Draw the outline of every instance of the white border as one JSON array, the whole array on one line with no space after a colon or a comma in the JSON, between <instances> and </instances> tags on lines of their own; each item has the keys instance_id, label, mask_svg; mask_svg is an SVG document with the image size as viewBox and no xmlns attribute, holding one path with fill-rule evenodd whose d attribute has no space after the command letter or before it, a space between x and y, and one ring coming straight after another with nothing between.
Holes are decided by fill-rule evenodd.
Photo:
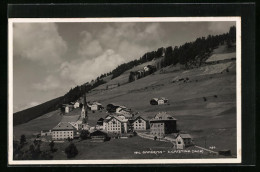
<instances>
[{"instance_id":1,"label":"white border","mask_svg":"<svg viewBox=\"0 0 260 172\"><path fill-rule=\"evenodd\" d=\"M222 164L231 163L241 163L241 156L242 158L241 149L241 83L241 17L141 17L139 18L9 18L8 21L8 165L35 165L44 164L48 165L55 164L62 164L66 165L71 164L136 164L200 164L207 164L211 163L215 164L224 163ZM27 160L17 161L13 160L13 23L34 23L57 22L203 22L222 21L236 21L236 81L237 119L237 158L209 159L134 159L124 160L120 159L110 160L36 160Z\"/></svg>"}]
</instances>

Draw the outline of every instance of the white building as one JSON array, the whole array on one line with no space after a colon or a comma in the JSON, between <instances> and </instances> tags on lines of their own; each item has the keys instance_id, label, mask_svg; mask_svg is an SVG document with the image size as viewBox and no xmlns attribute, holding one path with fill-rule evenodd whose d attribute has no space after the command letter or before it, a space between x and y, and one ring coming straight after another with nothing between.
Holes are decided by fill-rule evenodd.
<instances>
[{"instance_id":1,"label":"white building","mask_svg":"<svg viewBox=\"0 0 260 172\"><path fill-rule=\"evenodd\" d=\"M129 123L127 118L126 120L124 116L120 116L116 117L114 116L108 115L104 121L103 122L103 130L107 131L109 133L116 133L120 134L123 133L127 133L128 131L128 129Z\"/></svg>"},{"instance_id":2,"label":"white building","mask_svg":"<svg viewBox=\"0 0 260 172\"><path fill-rule=\"evenodd\" d=\"M73 139L75 134L75 129L72 125L67 122L60 122L59 124L52 129L52 140L62 140L69 139L67 138Z\"/></svg>"},{"instance_id":3,"label":"white building","mask_svg":"<svg viewBox=\"0 0 260 172\"><path fill-rule=\"evenodd\" d=\"M132 124L133 130L146 130L148 127L148 122L140 116L138 116L133 122Z\"/></svg>"},{"instance_id":4,"label":"white building","mask_svg":"<svg viewBox=\"0 0 260 172\"><path fill-rule=\"evenodd\" d=\"M77 101L76 103L75 101L74 108L76 108L80 107L80 103Z\"/></svg>"},{"instance_id":5,"label":"white building","mask_svg":"<svg viewBox=\"0 0 260 172\"><path fill-rule=\"evenodd\" d=\"M42 130L41 132L41 136L51 136L52 135L52 131L50 130Z\"/></svg>"}]
</instances>

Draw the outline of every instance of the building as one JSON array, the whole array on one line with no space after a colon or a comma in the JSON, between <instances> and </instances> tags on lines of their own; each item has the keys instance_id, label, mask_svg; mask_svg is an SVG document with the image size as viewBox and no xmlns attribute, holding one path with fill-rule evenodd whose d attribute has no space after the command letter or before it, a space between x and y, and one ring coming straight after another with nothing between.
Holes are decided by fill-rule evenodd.
<instances>
[{"instance_id":1,"label":"building","mask_svg":"<svg viewBox=\"0 0 260 172\"><path fill-rule=\"evenodd\" d=\"M74 108L79 108L80 107L80 103L78 101L74 103Z\"/></svg>"},{"instance_id":2,"label":"building","mask_svg":"<svg viewBox=\"0 0 260 172\"><path fill-rule=\"evenodd\" d=\"M150 104L153 105L158 105L158 98L154 98L150 100Z\"/></svg>"},{"instance_id":3,"label":"building","mask_svg":"<svg viewBox=\"0 0 260 172\"><path fill-rule=\"evenodd\" d=\"M111 103L106 106L106 110L110 113L112 113L116 112L116 110L119 106L120 108L120 105L112 103Z\"/></svg>"},{"instance_id":4,"label":"building","mask_svg":"<svg viewBox=\"0 0 260 172\"><path fill-rule=\"evenodd\" d=\"M103 124L103 130L104 130L109 133L113 133L118 134L127 133L129 128L129 123L128 119L127 119L123 116L117 116L117 117L115 116L109 115L104 119Z\"/></svg>"},{"instance_id":5,"label":"building","mask_svg":"<svg viewBox=\"0 0 260 172\"><path fill-rule=\"evenodd\" d=\"M103 142L107 140L108 140L108 134L106 132L98 130L94 130L96 131L92 131L90 134L91 142Z\"/></svg>"},{"instance_id":6,"label":"building","mask_svg":"<svg viewBox=\"0 0 260 172\"><path fill-rule=\"evenodd\" d=\"M150 104L153 105L160 105L167 104L168 103L168 99L164 97L160 97L162 98L154 98L150 100Z\"/></svg>"},{"instance_id":7,"label":"building","mask_svg":"<svg viewBox=\"0 0 260 172\"><path fill-rule=\"evenodd\" d=\"M68 113L72 111L74 107L74 105L70 105L68 104L63 106L65 106L65 113Z\"/></svg>"},{"instance_id":8,"label":"building","mask_svg":"<svg viewBox=\"0 0 260 172\"><path fill-rule=\"evenodd\" d=\"M146 65L144 68L145 73L146 72L150 71L149 70L149 69Z\"/></svg>"},{"instance_id":9,"label":"building","mask_svg":"<svg viewBox=\"0 0 260 172\"><path fill-rule=\"evenodd\" d=\"M93 102L92 104L88 104L88 106L91 111L95 111L103 109L103 107L101 103L97 102Z\"/></svg>"},{"instance_id":10,"label":"building","mask_svg":"<svg viewBox=\"0 0 260 172\"><path fill-rule=\"evenodd\" d=\"M50 130L42 130L40 135L43 136L51 136L52 135L52 131Z\"/></svg>"},{"instance_id":11,"label":"building","mask_svg":"<svg viewBox=\"0 0 260 172\"><path fill-rule=\"evenodd\" d=\"M191 136L188 134L179 134L176 138L176 143L177 149L184 149L186 147L192 146L193 144Z\"/></svg>"},{"instance_id":12,"label":"building","mask_svg":"<svg viewBox=\"0 0 260 172\"><path fill-rule=\"evenodd\" d=\"M120 106L116 108L116 113L115 111L116 114L125 116L127 119L131 119L134 115L134 113L131 109L127 108L124 106Z\"/></svg>"},{"instance_id":13,"label":"building","mask_svg":"<svg viewBox=\"0 0 260 172\"><path fill-rule=\"evenodd\" d=\"M103 122L104 120L105 119L101 118L97 121L97 125L102 126L103 126Z\"/></svg>"},{"instance_id":14,"label":"building","mask_svg":"<svg viewBox=\"0 0 260 172\"><path fill-rule=\"evenodd\" d=\"M60 122L59 124L52 129L52 140L62 140L69 139L67 138L73 139L75 134L75 129L72 125L67 122Z\"/></svg>"},{"instance_id":15,"label":"building","mask_svg":"<svg viewBox=\"0 0 260 172\"><path fill-rule=\"evenodd\" d=\"M155 136L159 138L163 138L165 135L166 134L174 133L177 132L177 119L169 115L165 112L160 112L162 113L158 113L155 117L150 120L150 133Z\"/></svg>"},{"instance_id":16,"label":"building","mask_svg":"<svg viewBox=\"0 0 260 172\"><path fill-rule=\"evenodd\" d=\"M135 130L147 130L149 125L149 122L140 116L137 117L137 118L133 120L131 124L132 124L132 129Z\"/></svg>"},{"instance_id":17,"label":"building","mask_svg":"<svg viewBox=\"0 0 260 172\"><path fill-rule=\"evenodd\" d=\"M156 72L157 68L155 66L151 65L147 65L147 66L149 69L151 75L153 73Z\"/></svg>"}]
</instances>

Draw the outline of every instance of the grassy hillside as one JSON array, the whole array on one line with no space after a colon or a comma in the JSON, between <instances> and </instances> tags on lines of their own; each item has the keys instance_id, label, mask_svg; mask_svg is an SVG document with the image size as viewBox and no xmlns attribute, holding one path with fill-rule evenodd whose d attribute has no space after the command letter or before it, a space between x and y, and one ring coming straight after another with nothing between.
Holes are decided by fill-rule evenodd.
<instances>
[{"instance_id":1,"label":"grassy hillside","mask_svg":"<svg viewBox=\"0 0 260 172\"><path fill-rule=\"evenodd\" d=\"M62 97L60 97L46 102L42 104L30 108L14 113L13 116L13 122L14 126L20 124L25 123L36 118L45 114L58 108L58 105Z\"/></svg>"}]
</instances>

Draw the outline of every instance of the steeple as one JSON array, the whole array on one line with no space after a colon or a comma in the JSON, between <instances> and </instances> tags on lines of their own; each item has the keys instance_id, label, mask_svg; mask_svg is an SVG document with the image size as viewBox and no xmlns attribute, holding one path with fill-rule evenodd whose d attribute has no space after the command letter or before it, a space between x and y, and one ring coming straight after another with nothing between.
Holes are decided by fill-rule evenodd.
<instances>
[{"instance_id":1,"label":"steeple","mask_svg":"<svg viewBox=\"0 0 260 172\"><path fill-rule=\"evenodd\" d=\"M87 108L86 95L86 83L84 86L84 100L82 110L82 116L83 118L83 114L84 112L84 117L87 124L88 120L88 113Z\"/></svg>"}]
</instances>

